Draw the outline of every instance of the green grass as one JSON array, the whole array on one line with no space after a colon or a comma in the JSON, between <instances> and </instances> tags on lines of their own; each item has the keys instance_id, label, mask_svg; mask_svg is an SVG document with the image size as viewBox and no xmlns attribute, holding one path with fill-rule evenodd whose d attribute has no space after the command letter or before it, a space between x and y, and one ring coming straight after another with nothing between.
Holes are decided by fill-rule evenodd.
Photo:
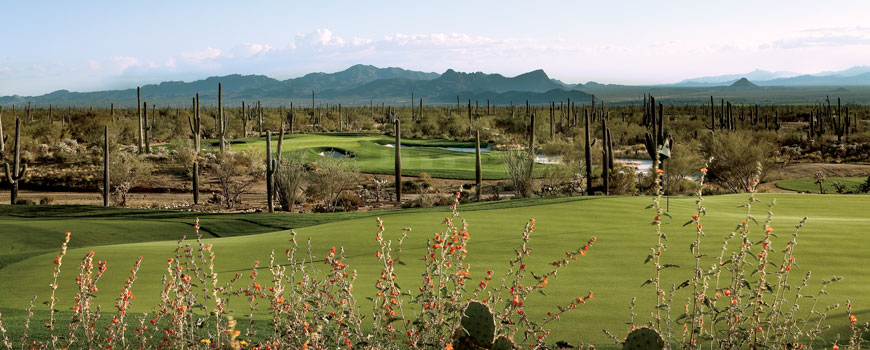
<instances>
[{"instance_id":1,"label":"green grass","mask_svg":"<svg viewBox=\"0 0 870 350\"><path fill-rule=\"evenodd\" d=\"M794 191L814 193L819 193L819 185L815 183L815 178L799 178L779 181L775 184L778 188ZM832 183L837 182L837 181L846 185L848 191L855 191L858 186L866 181L867 177L828 177L823 184L824 192L827 193L837 193Z\"/></svg>"},{"instance_id":2,"label":"green grass","mask_svg":"<svg viewBox=\"0 0 870 350\"><path fill-rule=\"evenodd\" d=\"M582 245L589 236L598 236L598 242L580 262L569 266L550 281L547 297L535 294L526 304L528 313L536 318L575 297L592 290L597 297L566 316L553 329L551 340L585 341L604 345L611 344L601 331L603 327L621 336L626 333L631 297L637 297L638 324L648 321L654 294L651 286L639 287L653 272L653 267L642 263L656 239L650 224L653 211L642 209L652 201L647 196L542 200L522 200L466 205L459 209L469 224L471 238L468 247L474 285L488 268L502 275L528 217L538 221L530 246L534 251L528 269L539 274L549 269L551 262L570 250ZM807 290L814 291L822 280L838 274L846 279L830 287L822 305L852 301L860 321L870 317L870 294L865 292L870 280L864 265L870 242L864 238L870 227L870 197L858 195L761 194L754 213L762 220L769 200L777 198L773 228L781 237L774 239L773 248L779 251L803 216L811 218L799 235L795 253L799 267L792 275L794 284L807 272L812 271L813 277ZM315 257L335 246L345 247L349 265L359 273L355 289L363 311L370 310L365 298L374 292L373 284L380 270L375 257L375 214L384 219L388 239L395 240L403 227L413 228L404 246L403 261L408 265L398 265L398 281L403 289L416 290L427 238L441 229L447 208L395 212L355 213L333 217L310 214L264 214L200 215L204 228L214 221L244 217L254 222L294 222L294 217L315 217L305 225L297 225L300 243L311 237ZM71 249L61 275L59 310L70 308L76 261L91 249L99 260L107 260L109 268L101 281L99 302L107 310L137 255L145 256L134 290L137 296L132 310L146 312L157 302L166 259L172 256L176 241L147 242L101 245ZM5 315L23 309L34 294L40 296L36 303L37 315L43 315L55 251L29 257L0 269L0 306ZM289 236L286 230L243 236L240 228L237 235L205 240L215 246L219 276L223 280L250 268L254 260L267 261L270 250L285 250ZM683 266L664 272L666 286L689 279L694 262L688 248L695 230L681 225L691 217L694 198L671 198L672 219L663 226L670 239L664 262ZM745 209L737 207L746 202L747 194L707 197L708 214L703 220L707 235L702 246L705 253L715 255L719 251L723 237L743 219ZM198 214L180 213L179 217L158 219L168 213L143 211L126 220L130 232L141 232L172 223L177 235L193 233L188 220ZM3 220L19 219L19 231L41 226L43 220L25 219L26 209L6 215ZM54 224L58 228L92 219L85 209ZM842 308L829 313L834 328L841 331L849 324ZM675 313L681 310L687 294L679 294L672 305ZM45 240L59 246L63 229ZM82 233L72 229L72 244L82 239ZM234 312L244 312L244 303L237 303ZM754 229L751 239L757 241L761 230ZM260 279L269 280L268 270L262 270ZM98 221L88 224L109 227L114 226ZM14 242L16 236L6 236L4 241ZM232 221L223 223L232 231Z\"/></svg>"},{"instance_id":3,"label":"green grass","mask_svg":"<svg viewBox=\"0 0 870 350\"><path fill-rule=\"evenodd\" d=\"M356 134L352 133L336 134L300 134L286 135L283 144L284 153L299 149L305 149L309 159L317 159L322 151L333 149L351 153L360 170L365 173L382 174L393 174L395 149L384 145L394 143L394 138L373 134ZM474 143L448 140L402 140L403 145L416 148L402 148L402 161L403 175L416 176L423 172L437 178L473 179L475 175L475 152L465 152L443 149L438 147L474 147ZM481 151L482 175L483 179L506 179L507 175L498 151ZM265 138L250 138L232 141L231 149L242 150L250 148L265 150ZM536 164L536 176L541 176L541 170L549 165ZM273 150L277 147L277 136L273 136Z\"/></svg>"}]
</instances>

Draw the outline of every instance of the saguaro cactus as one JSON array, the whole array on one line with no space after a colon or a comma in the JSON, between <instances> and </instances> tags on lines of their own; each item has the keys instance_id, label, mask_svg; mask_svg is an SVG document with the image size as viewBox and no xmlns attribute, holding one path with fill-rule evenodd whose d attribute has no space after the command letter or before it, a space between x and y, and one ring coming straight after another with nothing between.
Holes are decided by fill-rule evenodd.
<instances>
[{"instance_id":1,"label":"saguaro cactus","mask_svg":"<svg viewBox=\"0 0 870 350\"><path fill-rule=\"evenodd\" d=\"M148 113L147 102L143 102L143 116L144 132L145 154L151 154L150 143L150 133L151 127L148 121ZM153 113L153 108L152 111Z\"/></svg>"},{"instance_id":2,"label":"saguaro cactus","mask_svg":"<svg viewBox=\"0 0 870 350\"><path fill-rule=\"evenodd\" d=\"M199 110L199 97L198 92L192 102L193 106L193 117L188 119L193 139L194 139L194 155L192 181L193 179L193 196L194 204L199 204L199 174L198 157L201 149L200 146L200 130L201 122Z\"/></svg>"},{"instance_id":3,"label":"saguaro cactus","mask_svg":"<svg viewBox=\"0 0 870 350\"><path fill-rule=\"evenodd\" d=\"M108 125L106 125L104 129L104 167L103 190L103 206L109 206L110 180L109 162L110 157L108 129Z\"/></svg>"},{"instance_id":4,"label":"saguaro cactus","mask_svg":"<svg viewBox=\"0 0 870 350\"><path fill-rule=\"evenodd\" d=\"M219 146L221 154L225 153L226 149L225 128L226 122L225 124L224 117L222 99L222 85L219 81L218 106L218 111L219 117L218 124L219 122L218 129L220 146Z\"/></svg>"},{"instance_id":5,"label":"saguaro cactus","mask_svg":"<svg viewBox=\"0 0 870 350\"><path fill-rule=\"evenodd\" d=\"M392 115L395 119L395 177L396 197L397 203L401 203L402 186L401 181L402 176L401 175L402 171L401 158L401 120L393 112Z\"/></svg>"},{"instance_id":6,"label":"saguaro cactus","mask_svg":"<svg viewBox=\"0 0 870 350\"><path fill-rule=\"evenodd\" d=\"M14 164L10 173L10 165L5 162L5 172L7 180L12 186L10 193L10 204L14 205L17 199L19 187L19 180L23 178L26 174L27 168L27 164L21 164L20 157L20 119L16 118L16 128L14 142Z\"/></svg>"},{"instance_id":7,"label":"saguaro cactus","mask_svg":"<svg viewBox=\"0 0 870 350\"><path fill-rule=\"evenodd\" d=\"M5 137L3 132L2 113L2 107L0 107L0 155L6 154L5 153L6 149L5 145L6 139L6 135Z\"/></svg>"},{"instance_id":8,"label":"saguaro cactus","mask_svg":"<svg viewBox=\"0 0 870 350\"><path fill-rule=\"evenodd\" d=\"M143 140L144 136L143 129L142 112L141 91L140 87L137 87L137 104L138 126L138 151L140 154L143 153Z\"/></svg>"},{"instance_id":9,"label":"saguaro cactus","mask_svg":"<svg viewBox=\"0 0 870 350\"><path fill-rule=\"evenodd\" d=\"M241 111L242 111L243 132L243 137L246 138L248 137L248 117L245 105L245 101L242 101Z\"/></svg>"},{"instance_id":10,"label":"saguaro cactus","mask_svg":"<svg viewBox=\"0 0 870 350\"><path fill-rule=\"evenodd\" d=\"M273 187L273 181L275 169L277 168L277 163L275 159L273 159L271 148L271 130L266 130L266 176L267 198L267 206L269 214L274 212L273 195L274 194Z\"/></svg>"},{"instance_id":11,"label":"saguaro cactus","mask_svg":"<svg viewBox=\"0 0 870 350\"><path fill-rule=\"evenodd\" d=\"M480 132L476 130L476 155L475 170L476 190L476 194L477 200L481 200L482 186L482 167L481 160L480 137Z\"/></svg>"},{"instance_id":12,"label":"saguaro cactus","mask_svg":"<svg viewBox=\"0 0 870 350\"><path fill-rule=\"evenodd\" d=\"M587 187L586 192L588 196L592 194L592 167L590 139L590 129L589 110L584 108L585 135L585 141L584 139L585 147L584 159L585 161L586 185Z\"/></svg>"},{"instance_id":13,"label":"saguaro cactus","mask_svg":"<svg viewBox=\"0 0 870 350\"><path fill-rule=\"evenodd\" d=\"M603 154L602 163L601 169L602 167L603 191L605 195L609 195L609 171L611 167L609 159L610 159L609 146L608 148L609 136L609 130L605 118L601 118L602 136L603 145L602 143Z\"/></svg>"}]
</instances>

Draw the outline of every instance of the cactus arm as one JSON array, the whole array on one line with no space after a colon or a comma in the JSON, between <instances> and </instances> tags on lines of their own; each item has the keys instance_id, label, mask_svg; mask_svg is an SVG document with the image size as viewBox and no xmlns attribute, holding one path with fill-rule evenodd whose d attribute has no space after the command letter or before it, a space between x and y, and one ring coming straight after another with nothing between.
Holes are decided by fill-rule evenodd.
<instances>
[{"instance_id":1,"label":"cactus arm","mask_svg":"<svg viewBox=\"0 0 870 350\"><path fill-rule=\"evenodd\" d=\"M10 167L8 163L4 163L5 173L7 181L11 184L15 183L14 182L14 180L11 175L10 171Z\"/></svg>"},{"instance_id":2,"label":"cactus arm","mask_svg":"<svg viewBox=\"0 0 870 350\"><path fill-rule=\"evenodd\" d=\"M27 164L28 163L24 163L23 165L22 163L21 169L16 177L16 180L22 179L25 175L28 169Z\"/></svg>"}]
</instances>

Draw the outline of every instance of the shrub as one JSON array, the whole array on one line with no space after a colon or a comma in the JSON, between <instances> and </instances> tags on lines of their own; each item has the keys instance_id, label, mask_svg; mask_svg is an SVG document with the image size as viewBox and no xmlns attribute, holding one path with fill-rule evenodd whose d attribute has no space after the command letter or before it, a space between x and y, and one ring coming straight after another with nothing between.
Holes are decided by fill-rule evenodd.
<instances>
[{"instance_id":1,"label":"shrub","mask_svg":"<svg viewBox=\"0 0 870 350\"><path fill-rule=\"evenodd\" d=\"M304 153L300 151L294 151L286 154L287 155L280 156L274 176L274 182L278 200L283 211L292 211L294 204L302 200L304 191L302 186L307 173L306 166L304 160Z\"/></svg>"},{"instance_id":2,"label":"shrub","mask_svg":"<svg viewBox=\"0 0 870 350\"><path fill-rule=\"evenodd\" d=\"M308 174L308 181L309 185L305 192L312 197L322 200L323 206L329 211L335 211L338 198L342 191L348 190L352 190L358 179L359 172L357 166L354 162L341 158L324 157L320 159L313 165L313 169Z\"/></svg>"},{"instance_id":3,"label":"shrub","mask_svg":"<svg viewBox=\"0 0 870 350\"><path fill-rule=\"evenodd\" d=\"M226 208L230 209L241 203L241 196L248 191L255 181L263 176L265 170L265 166L260 155L256 152L251 150L247 150L240 152L227 151L223 153L210 153L205 164L207 169L212 172L213 176L217 179L220 191L220 196L219 201L223 203Z\"/></svg>"},{"instance_id":4,"label":"shrub","mask_svg":"<svg viewBox=\"0 0 870 350\"><path fill-rule=\"evenodd\" d=\"M753 185L750 181L754 179L757 164L761 163L764 170L772 162L773 146L771 142L772 134L768 132L723 132L715 134L709 142L702 143L702 150L706 157L713 159L709 166L711 179L732 192L744 192ZM763 172L760 177L765 177Z\"/></svg>"},{"instance_id":5,"label":"shrub","mask_svg":"<svg viewBox=\"0 0 870 350\"><path fill-rule=\"evenodd\" d=\"M129 192L134 188L142 184L151 174L153 170L152 164L141 156L137 154L124 151L116 151L110 154L110 187L116 204L122 206L126 206Z\"/></svg>"},{"instance_id":6,"label":"shrub","mask_svg":"<svg viewBox=\"0 0 870 350\"><path fill-rule=\"evenodd\" d=\"M54 197L49 195L45 195L45 196L40 197L39 202L40 205L48 205L54 202Z\"/></svg>"},{"instance_id":7,"label":"shrub","mask_svg":"<svg viewBox=\"0 0 870 350\"><path fill-rule=\"evenodd\" d=\"M500 153L504 166L512 185L518 196L523 197L530 197L533 192L532 174L534 158L527 151L513 150Z\"/></svg>"}]
</instances>

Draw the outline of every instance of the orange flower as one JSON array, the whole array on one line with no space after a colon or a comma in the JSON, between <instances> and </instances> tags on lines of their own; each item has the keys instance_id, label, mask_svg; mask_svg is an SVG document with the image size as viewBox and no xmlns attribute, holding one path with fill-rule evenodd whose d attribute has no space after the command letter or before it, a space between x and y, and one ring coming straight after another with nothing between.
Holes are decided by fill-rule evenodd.
<instances>
[{"instance_id":1,"label":"orange flower","mask_svg":"<svg viewBox=\"0 0 870 350\"><path fill-rule=\"evenodd\" d=\"M708 171L707 168L701 168L700 171L702 173L707 174Z\"/></svg>"},{"instance_id":2,"label":"orange flower","mask_svg":"<svg viewBox=\"0 0 870 350\"><path fill-rule=\"evenodd\" d=\"M857 320L856 316L852 315L850 315L850 322L852 323L856 323L857 321Z\"/></svg>"},{"instance_id":3,"label":"orange flower","mask_svg":"<svg viewBox=\"0 0 870 350\"><path fill-rule=\"evenodd\" d=\"M656 169L656 171L659 175L660 174L664 173L664 170L662 169Z\"/></svg>"}]
</instances>

